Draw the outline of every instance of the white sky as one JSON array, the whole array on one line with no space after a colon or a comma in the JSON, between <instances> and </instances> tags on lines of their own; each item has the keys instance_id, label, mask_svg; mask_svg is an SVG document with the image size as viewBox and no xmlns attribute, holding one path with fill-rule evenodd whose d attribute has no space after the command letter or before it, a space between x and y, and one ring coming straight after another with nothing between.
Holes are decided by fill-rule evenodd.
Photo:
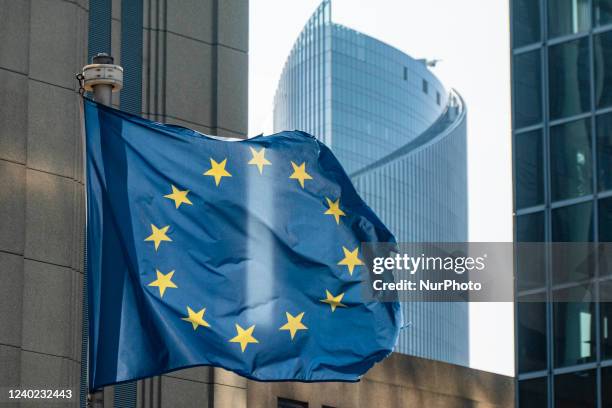
<instances>
[{"instance_id":1,"label":"white sky","mask_svg":"<svg viewBox=\"0 0 612 408\"><path fill-rule=\"evenodd\" d=\"M471 241L493 242L512 241L512 204L511 161L508 2L501 0L332 0L332 20L388 43L416 58L442 59L434 71L447 87L457 89L465 99L468 110L469 233ZM255 0L250 3L249 97L249 135L271 132L273 98L283 65L294 42L306 21L319 4L320 0ZM475 368L510 375L514 375L513 340L513 307L511 303L470 304L470 365Z\"/></svg>"}]
</instances>

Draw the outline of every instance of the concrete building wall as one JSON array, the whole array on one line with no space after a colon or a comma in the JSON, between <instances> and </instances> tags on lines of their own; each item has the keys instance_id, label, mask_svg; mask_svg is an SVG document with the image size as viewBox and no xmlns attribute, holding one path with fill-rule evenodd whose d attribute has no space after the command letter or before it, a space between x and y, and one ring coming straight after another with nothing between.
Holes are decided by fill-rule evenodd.
<instances>
[{"instance_id":1,"label":"concrete building wall","mask_svg":"<svg viewBox=\"0 0 612 408\"><path fill-rule=\"evenodd\" d=\"M268 383L248 382L248 408L266 408L277 407L279 398L299 403L307 403L309 408L349 408L372 407L388 408L411 407L444 408L470 407L475 408L514 408L514 387L513 378L436 361L395 353L391 356L371 369L359 383Z\"/></svg>"},{"instance_id":2,"label":"concrete building wall","mask_svg":"<svg viewBox=\"0 0 612 408\"><path fill-rule=\"evenodd\" d=\"M0 6L0 278L0 385L57 388L71 387L78 392L80 365L80 348L83 254L84 197L78 99L75 89L74 75L86 61L87 15L87 1L35 0L1 0Z\"/></svg>"},{"instance_id":3,"label":"concrete building wall","mask_svg":"<svg viewBox=\"0 0 612 408\"><path fill-rule=\"evenodd\" d=\"M82 310L84 211L83 168L78 96L74 76L87 62L89 7L88 0L0 0L0 221L0 378L0 386L60 388L69 388L78 394L80 378ZM244 137L247 130L248 0L143 0L143 115L160 121L183 125L211 134ZM245 381L224 371L203 368L180 371L170 375L139 382L137 386L139 403L143 407L244 406L246 399ZM121 0L113 0L111 53L121 62ZM113 406L113 388L95 397L104 406ZM78 396L70 406L78 406ZM119 106L119 98L115 96L114 105Z\"/></svg>"}]
</instances>

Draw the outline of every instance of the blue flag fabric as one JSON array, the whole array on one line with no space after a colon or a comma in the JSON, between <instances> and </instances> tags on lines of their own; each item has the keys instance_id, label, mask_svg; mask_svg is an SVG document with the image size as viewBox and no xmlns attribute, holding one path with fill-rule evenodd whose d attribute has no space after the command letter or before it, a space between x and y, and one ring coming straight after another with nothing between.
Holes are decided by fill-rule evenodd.
<instances>
[{"instance_id":1,"label":"blue flag fabric","mask_svg":"<svg viewBox=\"0 0 612 408\"><path fill-rule=\"evenodd\" d=\"M182 127L156 123L84 100L86 130L88 290L89 308L89 389L199 365L219 366L251 379L267 381L354 381L391 352L398 336L401 317L398 303L363 301L361 282L366 271L360 250L360 242L394 242L393 236L357 194L345 172L327 147L308 134L295 131L238 141L219 140Z\"/></svg>"}]
</instances>

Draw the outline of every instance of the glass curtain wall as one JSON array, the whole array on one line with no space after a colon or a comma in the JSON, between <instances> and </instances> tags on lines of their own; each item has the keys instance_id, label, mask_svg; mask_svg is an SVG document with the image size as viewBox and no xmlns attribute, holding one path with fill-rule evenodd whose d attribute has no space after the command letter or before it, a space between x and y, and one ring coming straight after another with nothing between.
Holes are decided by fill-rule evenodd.
<instances>
[{"instance_id":1,"label":"glass curtain wall","mask_svg":"<svg viewBox=\"0 0 612 408\"><path fill-rule=\"evenodd\" d=\"M519 242L612 242L612 0L511 0L513 145L515 240ZM517 400L520 407L612 407L611 344L609 321L612 311L610 304L595 301L612 290L612 259L600 258L569 269L545 260L515 260L517 283L516 324ZM572 302L559 301L571 297Z\"/></svg>"}]
</instances>

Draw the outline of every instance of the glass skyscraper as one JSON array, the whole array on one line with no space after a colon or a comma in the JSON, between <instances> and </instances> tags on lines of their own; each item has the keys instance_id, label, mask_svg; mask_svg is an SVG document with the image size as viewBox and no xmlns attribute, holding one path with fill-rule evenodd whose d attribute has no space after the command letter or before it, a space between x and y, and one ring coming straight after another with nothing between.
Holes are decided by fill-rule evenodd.
<instances>
[{"instance_id":1,"label":"glass skyscraper","mask_svg":"<svg viewBox=\"0 0 612 408\"><path fill-rule=\"evenodd\" d=\"M417 60L382 42L352 29L332 22L330 0L324 0L309 19L289 55L279 81L274 104L274 131L298 129L312 134L330 146L352 179L360 195L379 215L400 242L467 242L466 110L462 99L456 92L448 91L429 69L425 60ZM401 334L396 350L403 353L465 365L469 365L468 308L465 303L408 303L403 305L405 320L409 325Z\"/></svg>"},{"instance_id":2,"label":"glass skyscraper","mask_svg":"<svg viewBox=\"0 0 612 408\"><path fill-rule=\"evenodd\" d=\"M511 13L515 240L521 242L612 242L612 0L511 0ZM609 298L612 287L611 271L602 264L584 270L584 274L563 274L545 261L540 268L516 268L517 283L516 322L517 401L519 407L612 407L612 333L609 325L612 318L612 303L597 303L598 298ZM572 302L555 302L570 293Z\"/></svg>"}]
</instances>

